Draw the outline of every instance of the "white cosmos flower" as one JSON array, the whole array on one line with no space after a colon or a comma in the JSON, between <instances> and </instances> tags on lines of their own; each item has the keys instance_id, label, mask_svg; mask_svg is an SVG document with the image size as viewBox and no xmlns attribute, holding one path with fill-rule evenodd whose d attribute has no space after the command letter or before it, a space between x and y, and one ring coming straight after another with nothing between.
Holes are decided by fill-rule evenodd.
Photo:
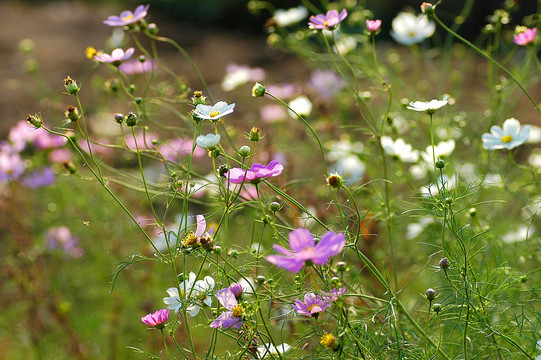
<instances>
[{"instance_id":1,"label":"white cosmos flower","mask_svg":"<svg viewBox=\"0 0 541 360\"><path fill-rule=\"evenodd\" d=\"M523 241L533 236L534 230L535 230L532 226L528 226L524 225L519 227L519 228L504 235L503 234L502 240L506 243L513 243Z\"/></svg>"},{"instance_id":2,"label":"white cosmos flower","mask_svg":"<svg viewBox=\"0 0 541 360\"><path fill-rule=\"evenodd\" d=\"M395 157L399 159L403 162L416 162L419 158L419 151L413 150L412 145L408 144L401 138L394 141L390 137L386 136L381 136L381 143L384 150L389 156Z\"/></svg>"},{"instance_id":3,"label":"white cosmos flower","mask_svg":"<svg viewBox=\"0 0 541 360\"><path fill-rule=\"evenodd\" d=\"M209 307L212 305L212 295L215 284L214 279L208 276L201 280L196 281L196 273L191 272L186 280L180 284L180 295L178 288L174 287L167 289L167 293L171 296L163 298L163 300L169 310L173 310L178 313L185 303L186 305L186 310L190 317L196 316L200 310L201 306L205 305Z\"/></svg>"},{"instance_id":4,"label":"white cosmos flower","mask_svg":"<svg viewBox=\"0 0 541 360\"><path fill-rule=\"evenodd\" d=\"M428 197L437 195L439 192L439 190L444 190L448 191L452 189L456 186L456 176L452 176L450 177L444 174L441 178L439 175L437 180L438 186L436 183L432 183L427 186L422 187L420 191L423 197Z\"/></svg>"},{"instance_id":5,"label":"white cosmos flower","mask_svg":"<svg viewBox=\"0 0 541 360\"><path fill-rule=\"evenodd\" d=\"M352 142L348 139L344 138L344 139L337 141L332 141L325 144L330 150L328 154L327 158L332 161L337 161L347 156L354 154L359 154L363 152L364 147L361 142Z\"/></svg>"},{"instance_id":6,"label":"white cosmos flower","mask_svg":"<svg viewBox=\"0 0 541 360\"><path fill-rule=\"evenodd\" d=\"M434 154L437 161L447 157L451 155L454 150L455 146L455 141L452 139L441 142L434 147ZM424 161L433 166L433 148L430 144L422 154Z\"/></svg>"},{"instance_id":7,"label":"white cosmos flower","mask_svg":"<svg viewBox=\"0 0 541 360\"><path fill-rule=\"evenodd\" d=\"M421 42L435 33L435 24L426 17L425 15L421 14L417 16L411 13L401 12L392 21L392 29L390 33L394 40L404 45L410 45Z\"/></svg>"},{"instance_id":8,"label":"white cosmos flower","mask_svg":"<svg viewBox=\"0 0 541 360\"><path fill-rule=\"evenodd\" d=\"M291 8L287 10L281 9L276 10L273 17L277 24L281 27L286 27L294 24L304 19L308 16L308 10L302 5L295 8Z\"/></svg>"},{"instance_id":9,"label":"white cosmos flower","mask_svg":"<svg viewBox=\"0 0 541 360\"><path fill-rule=\"evenodd\" d=\"M410 102L406 109L422 112L429 114L433 114L439 109L448 104L448 97L449 96L445 95L442 100L438 100L434 99L428 102L424 102L420 101Z\"/></svg>"},{"instance_id":10,"label":"white cosmos flower","mask_svg":"<svg viewBox=\"0 0 541 360\"><path fill-rule=\"evenodd\" d=\"M270 343L264 343L263 345L258 347L257 349L258 353L258 357L261 359L265 358L267 355L272 354L279 354L277 353L283 354L290 350L291 346L286 343L280 344L282 345L275 346Z\"/></svg>"},{"instance_id":11,"label":"white cosmos flower","mask_svg":"<svg viewBox=\"0 0 541 360\"><path fill-rule=\"evenodd\" d=\"M313 106L311 102L306 96L302 95L290 101L289 106L292 109L298 114L302 116L308 116L312 112ZM290 110L288 110L289 115L293 118L297 118L297 116Z\"/></svg>"},{"instance_id":12,"label":"white cosmos flower","mask_svg":"<svg viewBox=\"0 0 541 360\"><path fill-rule=\"evenodd\" d=\"M483 147L488 150L504 149L504 148L509 150L519 146L526 142L530 136L531 125L526 125L522 127L517 119L513 118L509 118L503 123L503 127L496 126L492 126L489 133L482 134Z\"/></svg>"},{"instance_id":13,"label":"white cosmos flower","mask_svg":"<svg viewBox=\"0 0 541 360\"><path fill-rule=\"evenodd\" d=\"M541 141L541 127L533 125L531 127L530 134L529 139L528 137L527 143L540 143Z\"/></svg>"},{"instance_id":14,"label":"white cosmos flower","mask_svg":"<svg viewBox=\"0 0 541 360\"><path fill-rule=\"evenodd\" d=\"M343 176L345 183L349 185L358 180L362 178L365 172L366 168L365 164L360 160L358 156L354 155L350 155L338 160L335 166L335 170L333 170Z\"/></svg>"}]
</instances>

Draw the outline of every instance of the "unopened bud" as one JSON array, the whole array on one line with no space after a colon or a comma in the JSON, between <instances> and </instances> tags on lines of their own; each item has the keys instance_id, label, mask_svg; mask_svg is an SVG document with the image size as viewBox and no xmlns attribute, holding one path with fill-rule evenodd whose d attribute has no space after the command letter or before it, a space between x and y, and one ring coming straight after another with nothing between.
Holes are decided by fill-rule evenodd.
<instances>
[{"instance_id":1,"label":"unopened bud","mask_svg":"<svg viewBox=\"0 0 541 360\"><path fill-rule=\"evenodd\" d=\"M261 138L261 133L259 128L255 127L253 127L250 132L249 135L249 140L255 142L259 141Z\"/></svg>"},{"instance_id":2,"label":"unopened bud","mask_svg":"<svg viewBox=\"0 0 541 360\"><path fill-rule=\"evenodd\" d=\"M138 121L138 117L135 113L131 112L129 112L125 117L124 121L127 126L132 127L136 126L136 125Z\"/></svg>"},{"instance_id":3,"label":"unopened bud","mask_svg":"<svg viewBox=\"0 0 541 360\"><path fill-rule=\"evenodd\" d=\"M433 311L437 314L440 312L442 307L440 303L434 303L432 306Z\"/></svg>"},{"instance_id":4,"label":"unopened bud","mask_svg":"<svg viewBox=\"0 0 541 360\"><path fill-rule=\"evenodd\" d=\"M432 4L431 3L423 2L421 5L421 12L429 16L434 14L435 6Z\"/></svg>"},{"instance_id":5,"label":"unopened bud","mask_svg":"<svg viewBox=\"0 0 541 360\"><path fill-rule=\"evenodd\" d=\"M445 167L445 162L442 160L437 160L435 164L438 169L441 169Z\"/></svg>"},{"instance_id":6,"label":"unopened bud","mask_svg":"<svg viewBox=\"0 0 541 360\"><path fill-rule=\"evenodd\" d=\"M207 102L207 100L205 96L203 96L203 92L201 91L194 91L192 98L192 104L195 106L201 104L205 105Z\"/></svg>"},{"instance_id":7,"label":"unopened bud","mask_svg":"<svg viewBox=\"0 0 541 360\"><path fill-rule=\"evenodd\" d=\"M428 301L429 299L430 303L433 299L434 300L436 292L434 289L430 288L428 289L427 289L425 294Z\"/></svg>"},{"instance_id":8,"label":"unopened bud","mask_svg":"<svg viewBox=\"0 0 541 360\"><path fill-rule=\"evenodd\" d=\"M146 28L148 32L149 33L153 35L157 34L159 31L159 29L155 23L149 23Z\"/></svg>"},{"instance_id":9,"label":"unopened bud","mask_svg":"<svg viewBox=\"0 0 541 360\"><path fill-rule=\"evenodd\" d=\"M255 280L256 282L256 283L260 284L260 285L264 283L266 279L265 276L261 275L260 275L258 276L257 276Z\"/></svg>"},{"instance_id":10,"label":"unopened bud","mask_svg":"<svg viewBox=\"0 0 541 360\"><path fill-rule=\"evenodd\" d=\"M76 171L77 170L76 167L73 162L69 161L63 163L63 167L68 171L69 171L70 174L74 174Z\"/></svg>"},{"instance_id":11,"label":"unopened bud","mask_svg":"<svg viewBox=\"0 0 541 360\"><path fill-rule=\"evenodd\" d=\"M256 82L252 89L252 96L255 97L263 97L266 91L266 90L265 86L257 82Z\"/></svg>"},{"instance_id":12,"label":"unopened bud","mask_svg":"<svg viewBox=\"0 0 541 360\"><path fill-rule=\"evenodd\" d=\"M37 114L33 115L28 115L27 119L26 120L29 124L33 126L37 129L41 127L42 125L42 121L41 117Z\"/></svg>"},{"instance_id":13,"label":"unopened bud","mask_svg":"<svg viewBox=\"0 0 541 360\"><path fill-rule=\"evenodd\" d=\"M336 267L339 272L344 272L346 269L346 263L343 261L341 261L337 263Z\"/></svg>"},{"instance_id":14,"label":"unopened bud","mask_svg":"<svg viewBox=\"0 0 541 360\"><path fill-rule=\"evenodd\" d=\"M114 113L114 118L115 122L119 123L120 124L122 123L124 119L124 115L120 113L116 113L115 115Z\"/></svg>"},{"instance_id":15,"label":"unopened bud","mask_svg":"<svg viewBox=\"0 0 541 360\"><path fill-rule=\"evenodd\" d=\"M75 80L71 79L72 78L68 76L65 80L64 78L64 85L66 89L70 95L75 95L79 92L80 88L77 84Z\"/></svg>"},{"instance_id":16,"label":"unopened bud","mask_svg":"<svg viewBox=\"0 0 541 360\"><path fill-rule=\"evenodd\" d=\"M250 154L251 150L249 146L243 145L245 146L241 146L238 151L238 154L243 157L248 157Z\"/></svg>"},{"instance_id":17,"label":"unopened bud","mask_svg":"<svg viewBox=\"0 0 541 360\"><path fill-rule=\"evenodd\" d=\"M71 105L69 105L67 109L64 114L65 114L66 118L68 118L71 122L75 122L80 118L77 108Z\"/></svg>"},{"instance_id":18,"label":"unopened bud","mask_svg":"<svg viewBox=\"0 0 541 360\"><path fill-rule=\"evenodd\" d=\"M441 269L445 270L449 268L449 262L447 258L445 257L440 260L439 265Z\"/></svg>"},{"instance_id":19,"label":"unopened bud","mask_svg":"<svg viewBox=\"0 0 541 360\"><path fill-rule=\"evenodd\" d=\"M282 207L282 205L280 203L276 202L272 202L269 204L269 208L272 212L276 212L279 211Z\"/></svg>"}]
</instances>

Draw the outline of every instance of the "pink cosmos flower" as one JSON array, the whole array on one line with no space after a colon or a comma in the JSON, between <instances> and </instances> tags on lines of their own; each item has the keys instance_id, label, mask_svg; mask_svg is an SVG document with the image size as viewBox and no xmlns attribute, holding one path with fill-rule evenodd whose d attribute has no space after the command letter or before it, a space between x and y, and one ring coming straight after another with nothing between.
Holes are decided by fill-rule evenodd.
<instances>
[{"instance_id":1,"label":"pink cosmos flower","mask_svg":"<svg viewBox=\"0 0 541 360\"><path fill-rule=\"evenodd\" d=\"M119 66L122 62L128 59L132 56L134 52L134 48L133 47L126 50L126 52L119 48L113 50L111 55L104 53L99 53L94 56L95 60L102 63L110 63L115 66Z\"/></svg>"},{"instance_id":2,"label":"pink cosmos flower","mask_svg":"<svg viewBox=\"0 0 541 360\"><path fill-rule=\"evenodd\" d=\"M366 26L368 31L372 32L372 33L377 31L380 29L382 21L378 19L379 20L368 20L367 18L366 22Z\"/></svg>"},{"instance_id":3,"label":"pink cosmos flower","mask_svg":"<svg viewBox=\"0 0 541 360\"><path fill-rule=\"evenodd\" d=\"M292 305L293 309L298 313L302 315L318 317L319 313L324 311L333 305L332 304L324 301L319 295L317 296L313 293L307 293L304 297L304 302L297 300L294 305Z\"/></svg>"},{"instance_id":4,"label":"pink cosmos flower","mask_svg":"<svg viewBox=\"0 0 541 360\"><path fill-rule=\"evenodd\" d=\"M340 22L344 20L348 14L344 8L339 14L337 10L329 10L326 15L320 14L310 17L309 28L314 29L320 30L325 29L332 29L337 26Z\"/></svg>"},{"instance_id":5,"label":"pink cosmos flower","mask_svg":"<svg viewBox=\"0 0 541 360\"><path fill-rule=\"evenodd\" d=\"M295 273L299 272L306 262L313 263L319 265L325 264L331 257L337 255L343 250L345 243L345 237L343 233L337 234L331 231L326 232L321 238L316 245L314 239L309 230L303 228L299 228L289 233L289 240L291 251L277 244L273 245L274 249L282 255L270 255L266 257L267 261L275 265L283 268L291 272Z\"/></svg>"},{"instance_id":6,"label":"pink cosmos flower","mask_svg":"<svg viewBox=\"0 0 541 360\"><path fill-rule=\"evenodd\" d=\"M45 235L46 240L45 242L45 246L49 251L58 250L62 250L68 255L73 257L78 258L84 255L84 250L79 247L78 237L72 234L69 228L65 226L61 226L57 227L53 227L48 229Z\"/></svg>"},{"instance_id":7,"label":"pink cosmos flower","mask_svg":"<svg viewBox=\"0 0 541 360\"><path fill-rule=\"evenodd\" d=\"M321 297L325 300L333 303L337 301L339 297L345 294L346 292L346 287L342 287L338 289L332 289L329 293L321 291Z\"/></svg>"},{"instance_id":8,"label":"pink cosmos flower","mask_svg":"<svg viewBox=\"0 0 541 360\"><path fill-rule=\"evenodd\" d=\"M137 22L146 16L150 5L139 5L133 13L128 10L124 11L118 16L109 16L108 19L103 21L104 24L115 27L118 26L123 26L135 23Z\"/></svg>"},{"instance_id":9,"label":"pink cosmos flower","mask_svg":"<svg viewBox=\"0 0 541 360\"><path fill-rule=\"evenodd\" d=\"M14 151L10 145L6 143L0 147L0 182L17 179L21 176L25 169L25 164L18 152Z\"/></svg>"},{"instance_id":10,"label":"pink cosmos flower","mask_svg":"<svg viewBox=\"0 0 541 360\"><path fill-rule=\"evenodd\" d=\"M160 144L158 151L167 159L171 161L179 161L183 156L187 156L191 153L192 149L193 143L191 139L190 140L178 137L167 141ZM200 147L196 147L193 152L193 157L198 158L204 156L207 152Z\"/></svg>"},{"instance_id":11,"label":"pink cosmos flower","mask_svg":"<svg viewBox=\"0 0 541 360\"><path fill-rule=\"evenodd\" d=\"M245 182L257 183L265 178L271 177L275 177L281 174L284 168L282 164L275 160L272 160L267 166L257 163L252 164L252 165L248 171L244 170L240 168L233 168L229 170L228 175L229 181L234 184L239 184Z\"/></svg>"},{"instance_id":12,"label":"pink cosmos flower","mask_svg":"<svg viewBox=\"0 0 541 360\"><path fill-rule=\"evenodd\" d=\"M521 31L514 35L513 40L514 43L521 46L524 46L528 44L533 42L535 40L537 32L537 28L531 28L533 29L526 28L525 30Z\"/></svg>"},{"instance_id":13,"label":"pink cosmos flower","mask_svg":"<svg viewBox=\"0 0 541 360\"><path fill-rule=\"evenodd\" d=\"M170 310L166 309L161 309L153 313L149 314L141 318L141 321L146 324L153 327L160 329L162 329L165 325L169 318Z\"/></svg>"},{"instance_id":14,"label":"pink cosmos flower","mask_svg":"<svg viewBox=\"0 0 541 360\"><path fill-rule=\"evenodd\" d=\"M241 304L239 304L234 294L229 288L225 288L220 290L216 293L216 297L219 301L228 311L224 312L214 321L210 325L210 327L215 328L232 328L239 329L242 325L245 312Z\"/></svg>"},{"instance_id":15,"label":"pink cosmos flower","mask_svg":"<svg viewBox=\"0 0 541 360\"><path fill-rule=\"evenodd\" d=\"M156 62L154 60L150 60L146 59L143 63L138 59L133 59L124 62L119 65L119 70L124 73L128 75L140 74L147 73L151 72L156 66Z\"/></svg>"}]
</instances>

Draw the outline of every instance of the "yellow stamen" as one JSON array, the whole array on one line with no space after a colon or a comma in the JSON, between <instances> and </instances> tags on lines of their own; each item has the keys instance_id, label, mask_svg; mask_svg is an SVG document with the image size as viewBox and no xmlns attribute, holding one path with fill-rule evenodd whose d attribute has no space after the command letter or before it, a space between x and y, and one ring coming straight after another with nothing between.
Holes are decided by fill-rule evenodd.
<instances>
[{"instance_id":1,"label":"yellow stamen","mask_svg":"<svg viewBox=\"0 0 541 360\"><path fill-rule=\"evenodd\" d=\"M328 348L330 348L334 346L336 341L335 336L334 338L333 334L324 334L321 338L320 344Z\"/></svg>"},{"instance_id":2,"label":"yellow stamen","mask_svg":"<svg viewBox=\"0 0 541 360\"><path fill-rule=\"evenodd\" d=\"M186 247L192 246L196 245L197 241L197 237L195 235L192 231L189 231L185 236L182 241L182 245Z\"/></svg>"},{"instance_id":3,"label":"yellow stamen","mask_svg":"<svg viewBox=\"0 0 541 360\"><path fill-rule=\"evenodd\" d=\"M218 111L211 111L209 114L210 117L214 117L219 115L221 113Z\"/></svg>"},{"instance_id":4,"label":"yellow stamen","mask_svg":"<svg viewBox=\"0 0 541 360\"><path fill-rule=\"evenodd\" d=\"M512 141L513 139L513 137L509 135L506 135L502 137L501 140L504 143L508 143Z\"/></svg>"},{"instance_id":5,"label":"yellow stamen","mask_svg":"<svg viewBox=\"0 0 541 360\"><path fill-rule=\"evenodd\" d=\"M310 312L311 312L314 307L319 307L319 305L315 304L310 305L307 309L309 313Z\"/></svg>"},{"instance_id":6,"label":"yellow stamen","mask_svg":"<svg viewBox=\"0 0 541 360\"><path fill-rule=\"evenodd\" d=\"M233 316L238 317L244 316L245 312L241 304L240 304L238 305L232 309Z\"/></svg>"},{"instance_id":7,"label":"yellow stamen","mask_svg":"<svg viewBox=\"0 0 541 360\"><path fill-rule=\"evenodd\" d=\"M133 15L131 14L129 14L121 18L123 22L124 21L127 21L133 19Z\"/></svg>"},{"instance_id":8,"label":"yellow stamen","mask_svg":"<svg viewBox=\"0 0 541 360\"><path fill-rule=\"evenodd\" d=\"M325 27L328 27L328 21L325 21L324 24Z\"/></svg>"}]
</instances>

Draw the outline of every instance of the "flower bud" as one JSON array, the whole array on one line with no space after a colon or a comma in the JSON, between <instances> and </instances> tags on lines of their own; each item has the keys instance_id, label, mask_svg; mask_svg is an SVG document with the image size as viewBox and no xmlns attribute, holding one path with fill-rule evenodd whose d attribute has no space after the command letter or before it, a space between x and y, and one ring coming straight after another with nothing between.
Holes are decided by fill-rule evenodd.
<instances>
[{"instance_id":1,"label":"flower bud","mask_svg":"<svg viewBox=\"0 0 541 360\"><path fill-rule=\"evenodd\" d=\"M238 151L238 154L243 157L248 157L250 155L251 149L249 146L243 145L245 146L241 146Z\"/></svg>"},{"instance_id":2,"label":"flower bud","mask_svg":"<svg viewBox=\"0 0 541 360\"><path fill-rule=\"evenodd\" d=\"M136 97L134 100L135 103L137 104L141 104L143 101L144 100L140 97Z\"/></svg>"},{"instance_id":3,"label":"flower bud","mask_svg":"<svg viewBox=\"0 0 541 360\"><path fill-rule=\"evenodd\" d=\"M73 162L69 161L67 161L62 164L64 168L68 171L69 171L70 174L74 174L76 171L77 170L76 167Z\"/></svg>"},{"instance_id":4,"label":"flower bud","mask_svg":"<svg viewBox=\"0 0 541 360\"><path fill-rule=\"evenodd\" d=\"M451 197L447 197L445 200L446 203L450 205L451 204L453 203L453 198Z\"/></svg>"},{"instance_id":5,"label":"flower bud","mask_svg":"<svg viewBox=\"0 0 541 360\"><path fill-rule=\"evenodd\" d=\"M427 289L425 294L428 301L429 299L430 303L433 299L434 300L436 292L434 289L430 288L428 289Z\"/></svg>"},{"instance_id":6,"label":"flower bud","mask_svg":"<svg viewBox=\"0 0 541 360\"><path fill-rule=\"evenodd\" d=\"M111 92L115 92L119 90L120 88L120 83L118 79L116 78L109 78L105 83L105 88L111 91Z\"/></svg>"},{"instance_id":7,"label":"flower bud","mask_svg":"<svg viewBox=\"0 0 541 360\"><path fill-rule=\"evenodd\" d=\"M41 127L42 125L42 121L41 117L37 114L33 115L28 115L27 119L26 120L29 124L33 126L37 129Z\"/></svg>"},{"instance_id":8,"label":"flower bud","mask_svg":"<svg viewBox=\"0 0 541 360\"><path fill-rule=\"evenodd\" d=\"M340 278L336 277L332 277L330 281L331 283L332 284L336 286L338 286L341 282Z\"/></svg>"},{"instance_id":9,"label":"flower bud","mask_svg":"<svg viewBox=\"0 0 541 360\"><path fill-rule=\"evenodd\" d=\"M65 113L64 113L67 119L68 118L71 122L75 122L80 118L77 108L71 105L69 105Z\"/></svg>"},{"instance_id":10,"label":"flower bud","mask_svg":"<svg viewBox=\"0 0 541 360\"><path fill-rule=\"evenodd\" d=\"M344 272L346 269L346 263L343 261L341 261L337 263L336 267L339 272Z\"/></svg>"},{"instance_id":11,"label":"flower bud","mask_svg":"<svg viewBox=\"0 0 541 360\"><path fill-rule=\"evenodd\" d=\"M257 82L256 82L252 89L252 96L255 97L263 97L266 91L266 90L265 86Z\"/></svg>"},{"instance_id":12,"label":"flower bud","mask_svg":"<svg viewBox=\"0 0 541 360\"><path fill-rule=\"evenodd\" d=\"M221 246L217 245L215 245L214 249L212 251L217 254L221 254L222 250Z\"/></svg>"},{"instance_id":13,"label":"flower bud","mask_svg":"<svg viewBox=\"0 0 541 360\"><path fill-rule=\"evenodd\" d=\"M115 115L114 113L114 118L115 122L119 123L120 124L122 123L124 119L124 115L120 113L116 113Z\"/></svg>"},{"instance_id":14,"label":"flower bud","mask_svg":"<svg viewBox=\"0 0 541 360\"><path fill-rule=\"evenodd\" d=\"M77 84L75 80L71 79L72 78L68 76L65 80L64 78L64 85L66 89L70 95L75 95L79 92L80 88Z\"/></svg>"},{"instance_id":15,"label":"flower bud","mask_svg":"<svg viewBox=\"0 0 541 360\"><path fill-rule=\"evenodd\" d=\"M207 100L205 96L204 97L202 91L194 91L193 95L191 99L194 106L201 104L205 105L207 102Z\"/></svg>"},{"instance_id":16,"label":"flower bud","mask_svg":"<svg viewBox=\"0 0 541 360\"><path fill-rule=\"evenodd\" d=\"M439 265L442 270L445 270L449 268L449 262L447 258L445 257L440 260Z\"/></svg>"},{"instance_id":17,"label":"flower bud","mask_svg":"<svg viewBox=\"0 0 541 360\"><path fill-rule=\"evenodd\" d=\"M259 141L261 138L261 133L259 128L255 127L253 127L250 132L249 135L249 140L255 142Z\"/></svg>"},{"instance_id":18,"label":"flower bud","mask_svg":"<svg viewBox=\"0 0 541 360\"><path fill-rule=\"evenodd\" d=\"M429 16L434 14L435 7L436 6L430 3L424 2L421 5L421 12Z\"/></svg>"},{"instance_id":19,"label":"flower bud","mask_svg":"<svg viewBox=\"0 0 541 360\"><path fill-rule=\"evenodd\" d=\"M266 279L265 276L261 275L260 275L258 276L257 276L255 280L256 282L256 283L260 284L260 285L264 283Z\"/></svg>"},{"instance_id":20,"label":"flower bud","mask_svg":"<svg viewBox=\"0 0 541 360\"><path fill-rule=\"evenodd\" d=\"M437 160L435 164L438 169L441 169L445 167L445 162L442 160Z\"/></svg>"},{"instance_id":21,"label":"flower bud","mask_svg":"<svg viewBox=\"0 0 541 360\"><path fill-rule=\"evenodd\" d=\"M155 23L149 23L146 28L149 34L156 35L159 31L159 29Z\"/></svg>"},{"instance_id":22,"label":"flower bud","mask_svg":"<svg viewBox=\"0 0 541 360\"><path fill-rule=\"evenodd\" d=\"M279 211L282 207L282 205L280 203L276 202L272 202L269 204L269 208L272 212L276 212Z\"/></svg>"},{"instance_id":23,"label":"flower bud","mask_svg":"<svg viewBox=\"0 0 541 360\"><path fill-rule=\"evenodd\" d=\"M434 303L432 306L433 311L437 314L441 311L441 307L442 307L440 303Z\"/></svg>"},{"instance_id":24,"label":"flower bud","mask_svg":"<svg viewBox=\"0 0 541 360\"><path fill-rule=\"evenodd\" d=\"M228 251L228 256L235 258L238 256L238 251L234 249L232 249Z\"/></svg>"},{"instance_id":25,"label":"flower bud","mask_svg":"<svg viewBox=\"0 0 541 360\"><path fill-rule=\"evenodd\" d=\"M135 127L138 121L138 117L135 113L131 112L129 112L125 117L125 124L130 127Z\"/></svg>"},{"instance_id":26,"label":"flower bud","mask_svg":"<svg viewBox=\"0 0 541 360\"><path fill-rule=\"evenodd\" d=\"M476 215L476 208L470 208L469 210L469 214L471 217L475 217Z\"/></svg>"},{"instance_id":27,"label":"flower bud","mask_svg":"<svg viewBox=\"0 0 541 360\"><path fill-rule=\"evenodd\" d=\"M135 84L131 84L128 86L128 90L130 93L134 93L136 89L136 88Z\"/></svg>"},{"instance_id":28,"label":"flower bud","mask_svg":"<svg viewBox=\"0 0 541 360\"><path fill-rule=\"evenodd\" d=\"M240 283L236 283L229 286L229 290L234 294L236 298L238 298L242 295L243 289L241 284Z\"/></svg>"}]
</instances>

